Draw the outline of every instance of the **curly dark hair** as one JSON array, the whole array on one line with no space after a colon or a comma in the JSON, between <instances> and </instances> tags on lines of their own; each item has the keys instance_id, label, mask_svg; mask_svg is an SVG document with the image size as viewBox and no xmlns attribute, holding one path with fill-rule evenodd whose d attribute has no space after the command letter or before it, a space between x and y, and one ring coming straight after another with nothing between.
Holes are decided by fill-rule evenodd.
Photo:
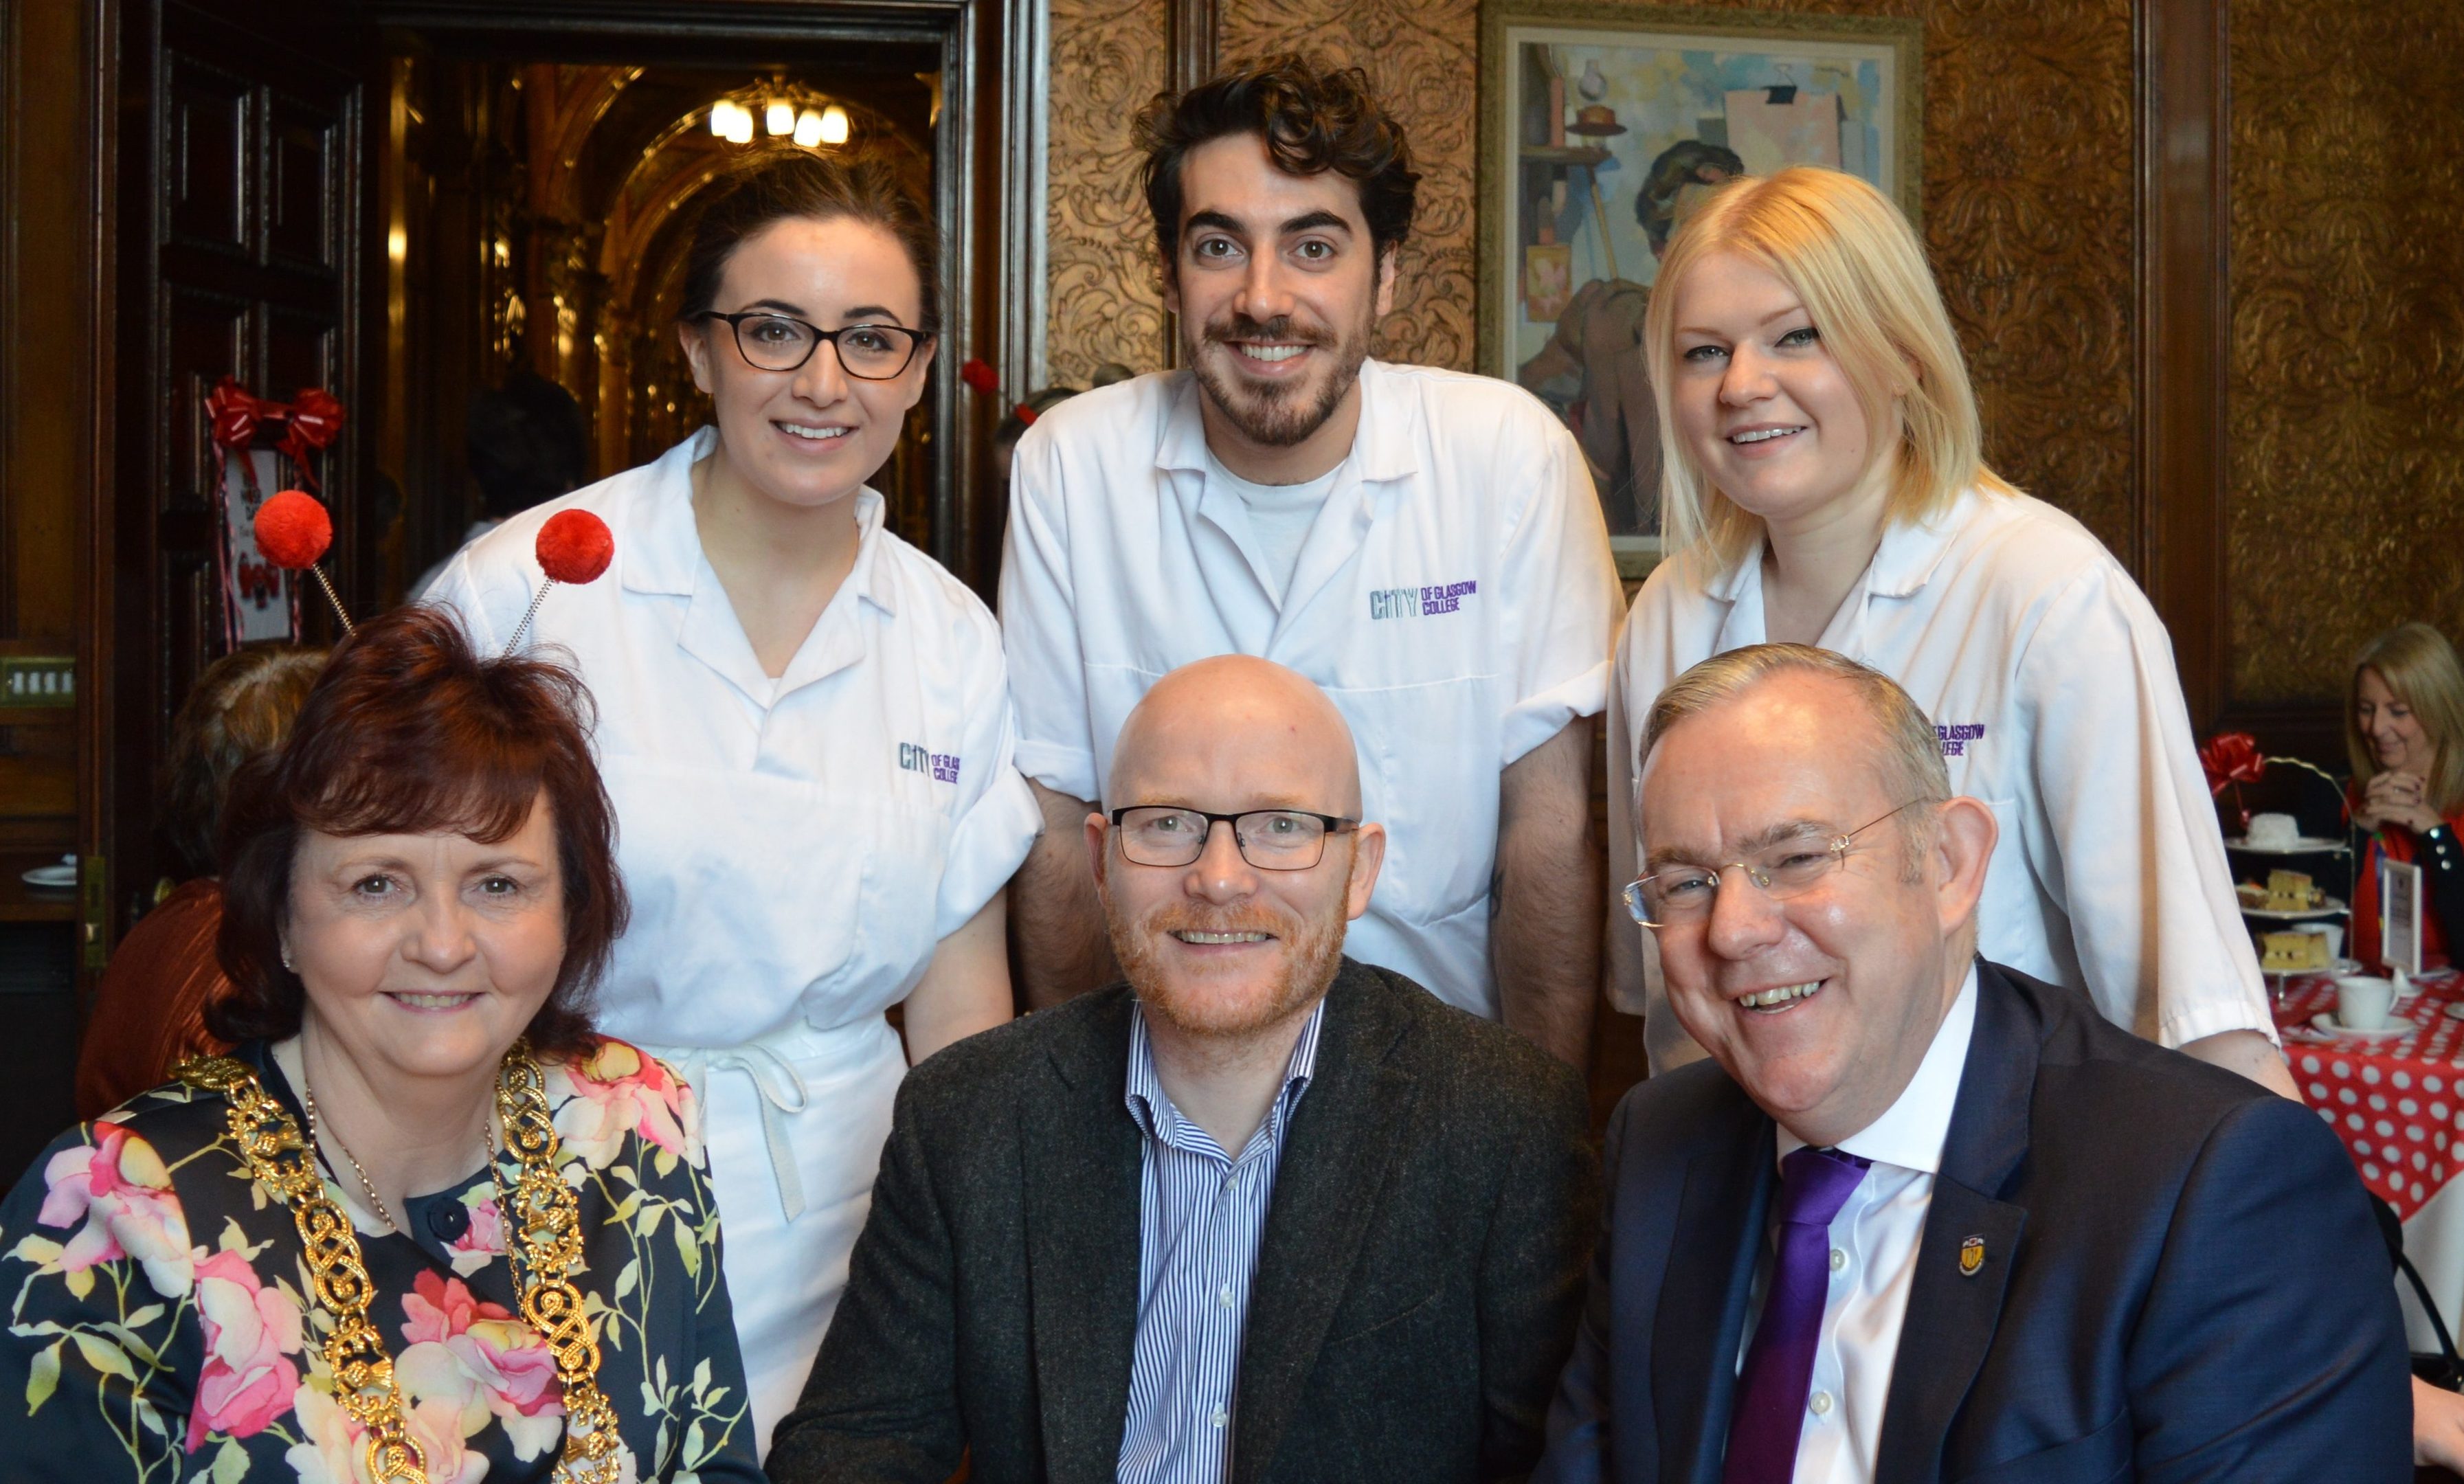
<instances>
[{"instance_id":1,"label":"curly dark hair","mask_svg":"<svg viewBox=\"0 0 2464 1484\"><path fill-rule=\"evenodd\" d=\"M565 668L525 656L480 658L449 616L415 604L370 620L335 649L282 749L254 756L233 775L223 815L219 853L225 903L216 953L232 989L205 1008L206 1029L231 1043L297 1034L305 1001L304 984L281 961L281 931L289 912L294 864L303 830L342 836L454 831L483 841L500 841L518 832L544 793L557 838L565 916L565 949L555 988L526 1031L537 1051L551 1057L579 1056L594 1043L588 1002L629 912L614 855L615 815L591 753L592 704L580 679Z\"/></svg>"},{"instance_id":2,"label":"curly dark hair","mask_svg":"<svg viewBox=\"0 0 2464 1484\"><path fill-rule=\"evenodd\" d=\"M1277 167L1296 176L1334 170L1354 183L1375 254L1380 261L1406 239L1413 220L1419 180L1403 129L1375 98L1366 75L1359 67L1327 70L1301 55L1283 55L1229 69L1183 94L1159 94L1143 108L1134 123L1133 142L1144 151L1143 181L1164 273L1175 273L1183 208L1182 165L1189 152L1218 139L1248 133L1261 137Z\"/></svg>"}]
</instances>

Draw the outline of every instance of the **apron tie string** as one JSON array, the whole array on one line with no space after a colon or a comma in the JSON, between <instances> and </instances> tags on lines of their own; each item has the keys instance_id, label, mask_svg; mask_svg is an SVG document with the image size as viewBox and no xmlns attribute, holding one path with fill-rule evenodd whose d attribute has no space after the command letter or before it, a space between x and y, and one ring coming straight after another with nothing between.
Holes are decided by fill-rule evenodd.
<instances>
[{"instance_id":1,"label":"apron tie string","mask_svg":"<svg viewBox=\"0 0 2464 1484\"><path fill-rule=\"evenodd\" d=\"M763 1132L784 1219L792 1223L805 1211L804 1191L782 1116L804 1112L808 1102L808 1089L790 1062L759 1041L724 1048L669 1048L658 1052L708 1099L707 1076L712 1073L741 1072L752 1081L759 1095Z\"/></svg>"}]
</instances>

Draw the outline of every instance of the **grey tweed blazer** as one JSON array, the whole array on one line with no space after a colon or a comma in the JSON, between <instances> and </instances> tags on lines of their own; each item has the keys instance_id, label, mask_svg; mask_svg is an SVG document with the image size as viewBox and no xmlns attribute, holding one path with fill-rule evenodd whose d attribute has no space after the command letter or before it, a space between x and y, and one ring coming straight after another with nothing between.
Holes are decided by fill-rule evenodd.
<instances>
[{"instance_id":1,"label":"grey tweed blazer","mask_svg":"<svg viewBox=\"0 0 2464 1484\"><path fill-rule=\"evenodd\" d=\"M1551 1386L1570 1348L1598 1198L1582 1082L1571 1070L1505 1029L1448 1007L1403 976L1346 960L1330 991L1313 1080L1287 1129L1243 1346L1229 1484L1520 1480L1537 1462ZM974 1484L1109 1484L1123 1436L1139 1295L1140 1135L1124 1103L1131 993L1119 986L955 1044L912 1072L901 1090L868 1223L854 1250L849 1283L799 1406L778 1428L766 1468L780 1484L945 1484L966 1454Z\"/></svg>"}]
</instances>

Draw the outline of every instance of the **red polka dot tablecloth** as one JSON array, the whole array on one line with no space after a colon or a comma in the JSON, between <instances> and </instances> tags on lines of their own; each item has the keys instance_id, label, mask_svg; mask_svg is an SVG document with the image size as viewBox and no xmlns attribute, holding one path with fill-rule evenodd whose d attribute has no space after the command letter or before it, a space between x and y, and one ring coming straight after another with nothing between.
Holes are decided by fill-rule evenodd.
<instances>
[{"instance_id":1,"label":"red polka dot tablecloth","mask_svg":"<svg viewBox=\"0 0 2464 1484\"><path fill-rule=\"evenodd\" d=\"M2447 1016L2446 1007L2464 1001L2464 982L2453 977L2424 986L2394 1012L2413 1027L2402 1036L2367 1041L2323 1034L2313 1027L2313 1017L2335 1009L2336 986L2323 975L2292 979L2275 1013L2293 1075L2306 1099L2343 1140L2368 1187L2409 1220L2464 1167L2464 1021Z\"/></svg>"}]
</instances>

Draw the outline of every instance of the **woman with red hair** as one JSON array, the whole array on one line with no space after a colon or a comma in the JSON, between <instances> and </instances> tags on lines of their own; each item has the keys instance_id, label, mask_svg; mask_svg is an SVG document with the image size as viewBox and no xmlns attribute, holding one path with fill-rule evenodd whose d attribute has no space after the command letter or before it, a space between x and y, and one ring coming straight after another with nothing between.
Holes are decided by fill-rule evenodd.
<instances>
[{"instance_id":1,"label":"woman with red hair","mask_svg":"<svg viewBox=\"0 0 2464 1484\"><path fill-rule=\"evenodd\" d=\"M666 1066L591 1030L591 994L628 910L613 857L613 817L591 756L585 694L569 672L526 658L480 659L443 616L414 607L365 623L335 652L282 751L252 759L232 780L219 844L225 906L217 949L231 988L206 1008L206 1028L233 1051L183 1062L176 1079L60 1137L0 1205L0 1285L12 1320L0 1338L0 1417L11 1475L104 1481L199 1476L515 1480L759 1479L694 1097Z\"/></svg>"}]
</instances>

